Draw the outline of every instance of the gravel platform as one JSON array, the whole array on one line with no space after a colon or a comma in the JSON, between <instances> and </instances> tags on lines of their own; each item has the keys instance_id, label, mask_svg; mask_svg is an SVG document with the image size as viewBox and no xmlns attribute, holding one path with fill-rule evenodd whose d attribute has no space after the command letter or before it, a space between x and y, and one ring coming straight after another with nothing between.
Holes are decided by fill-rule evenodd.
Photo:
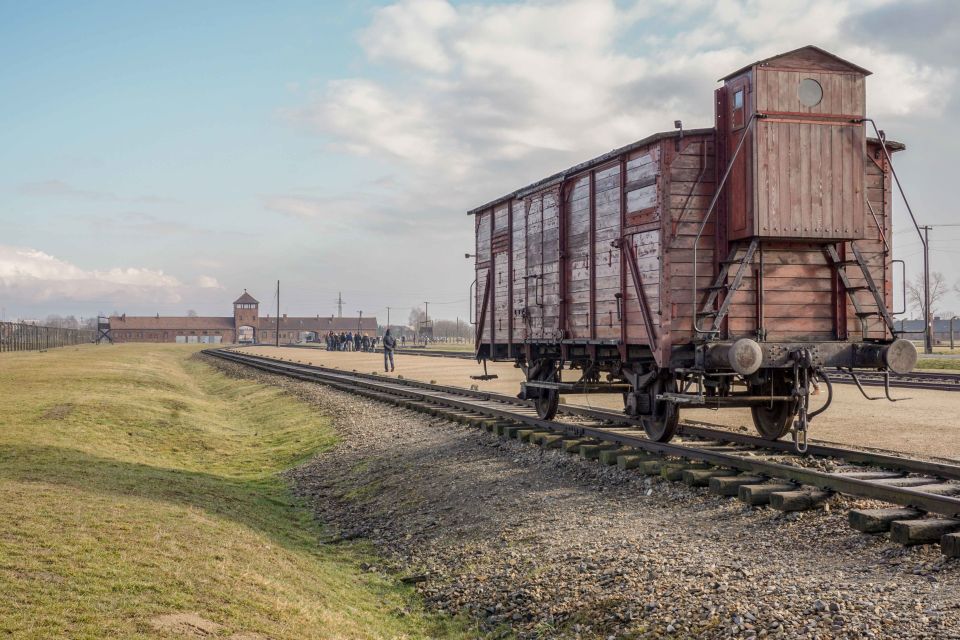
<instances>
[{"instance_id":1,"label":"gravel platform","mask_svg":"<svg viewBox=\"0 0 960 640\"><path fill-rule=\"evenodd\" d=\"M469 617L487 637L552 638L960 638L960 561L945 559L937 545L907 548L851 530L846 523L847 509L880 505L835 497L820 510L786 515L768 508L749 508L737 500L607 466L518 441L504 441L482 430L375 402L319 385L290 380L205 356L207 361L228 373L280 386L330 416L343 440L338 446L287 474L299 494L309 500L330 533L324 544L359 538L370 540L384 559L383 566L367 567L414 583L431 609Z\"/></svg>"}]
</instances>

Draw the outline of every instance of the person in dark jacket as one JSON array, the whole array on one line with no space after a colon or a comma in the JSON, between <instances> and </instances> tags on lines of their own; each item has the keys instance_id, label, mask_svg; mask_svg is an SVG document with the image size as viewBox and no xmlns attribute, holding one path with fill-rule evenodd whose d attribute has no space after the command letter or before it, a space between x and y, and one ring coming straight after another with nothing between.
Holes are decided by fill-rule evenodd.
<instances>
[{"instance_id":1,"label":"person in dark jacket","mask_svg":"<svg viewBox=\"0 0 960 640\"><path fill-rule=\"evenodd\" d=\"M394 372L394 352L396 345L396 339L391 334L390 329L387 329L383 338L384 362L385 371L390 372Z\"/></svg>"},{"instance_id":2,"label":"person in dark jacket","mask_svg":"<svg viewBox=\"0 0 960 640\"><path fill-rule=\"evenodd\" d=\"M365 333L362 334L361 344L363 352L369 352L371 349L371 344L370 337Z\"/></svg>"}]
</instances>

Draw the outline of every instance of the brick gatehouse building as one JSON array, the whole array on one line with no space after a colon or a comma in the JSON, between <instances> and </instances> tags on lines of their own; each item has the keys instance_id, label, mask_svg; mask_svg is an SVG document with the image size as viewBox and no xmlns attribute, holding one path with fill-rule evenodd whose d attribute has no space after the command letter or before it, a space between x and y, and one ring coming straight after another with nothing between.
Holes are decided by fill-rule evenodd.
<instances>
[{"instance_id":1,"label":"brick gatehouse building","mask_svg":"<svg viewBox=\"0 0 960 640\"><path fill-rule=\"evenodd\" d=\"M276 341L277 317L259 317L259 302L246 291L233 304L234 314L230 317L200 317L132 316L123 315L110 317L110 335L114 342L224 343L272 343ZM289 343L316 340L331 331L339 332L358 331L373 336L377 333L376 317L351 318L330 316L298 317L289 317L284 313L280 320L280 343Z\"/></svg>"}]
</instances>

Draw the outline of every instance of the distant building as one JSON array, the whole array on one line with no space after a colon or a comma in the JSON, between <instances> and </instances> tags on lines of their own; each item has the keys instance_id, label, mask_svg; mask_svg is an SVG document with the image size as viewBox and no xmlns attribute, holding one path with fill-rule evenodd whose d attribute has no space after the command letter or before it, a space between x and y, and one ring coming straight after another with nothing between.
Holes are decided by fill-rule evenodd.
<instances>
[{"instance_id":1,"label":"distant building","mask_svg":"<svg viewBox=\"0 0 960 640\"><path fill-rule=\"evenodd\" d=\"M946 344L952 340L960 345L960 318L953 319L937 317L931 322L934 344ZM898 331L903 333L902 337L909 340L922 341L924 337L924 324L922 319L910 320L899 320L895 320L895 326Z\"/></svg>"},{"instance_id":2,"label":"distant building","mask_svg":"<svg viewBox=\"0 0 960 640\"><path fill-rule=\"evenodd\" d=\"M274 343L277 338L277 318L259 317L259 302L245 291L233 304L234 313L232 317L193 317L131 316L123 315L110 317L110 333L114 342L222 343ZM358 318L336 317L288 317L285 313L279 321L280 343L289 343L321 340L323 335L331 331L340 332L359 332L374 336L377 332L376 316Z\"/></svg>"}]
</instances>

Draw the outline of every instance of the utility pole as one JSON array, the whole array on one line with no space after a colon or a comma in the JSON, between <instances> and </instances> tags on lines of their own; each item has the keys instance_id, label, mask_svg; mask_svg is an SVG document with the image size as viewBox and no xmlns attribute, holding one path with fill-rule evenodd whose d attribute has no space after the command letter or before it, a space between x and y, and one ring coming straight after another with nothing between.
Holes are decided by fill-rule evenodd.
<instances>
[{"instance_id":1,"label":"utility pole","mask_svg":"<svg viewBox=\"0 0 960 640\"><path fill-rule=\"evenodd\" d=\"M388 331L390 328L390 317L391 307L387 306L386 308L387 312L387 323L386 327Z\"/></svg>"},{"instance_id":2,"label":"utility pole","mask_svg":"<svg viewBox=\"0 0 960 640\"><path fill-rule=\"evenodd\" d=\"M280 323L281 319L280 312L280 282L278 279L277 284L277 304L276 323L275 342L275 346L279 348L280 332Z\"/></svg>"},{"instance_id":3,"label":"utility pole","mask_svg":"<svg viewBox=\"0 0 960 640\"><path fill-rule=\"evenodd\" d=\"M425 315L424 320L421 327L425 328L429 326L429 302L425 302ZM424 337L424 344L426 344L426 340L425 333L421 331Z\"/></svg>"},{"instance_id":4,"label":"utility pole","mask_svg":"<svg viewBox=\"0 0 960 640\"><path fill-rule=\"evenodd\" d=\"M342 293L338 293L338 299L337 303L338 309L338 317L342 317L342 305L343 307Z\"/></svg>"},{"instance_id":5,"label":"utility pole","mask_svg":"<svg viewBox=\"0 0 960 640\"><path fill-rule=\"evenodd\" d=\"M358 332L362 332L362 310L358 310Z\"/></svg>"},{"instance_id":6,"label":"utility pole","mask_svg":"<svg viewBox=\"0 0 960 640\"><path fill-rule=\"evenodd\" d=\"M919 228L924 232L924 304L923 303L925 354L933 354L932 333L932 321L930 305L930 273L929 250L929 235L930 225L925 225Z\"/></svg>"}]
</instances>

